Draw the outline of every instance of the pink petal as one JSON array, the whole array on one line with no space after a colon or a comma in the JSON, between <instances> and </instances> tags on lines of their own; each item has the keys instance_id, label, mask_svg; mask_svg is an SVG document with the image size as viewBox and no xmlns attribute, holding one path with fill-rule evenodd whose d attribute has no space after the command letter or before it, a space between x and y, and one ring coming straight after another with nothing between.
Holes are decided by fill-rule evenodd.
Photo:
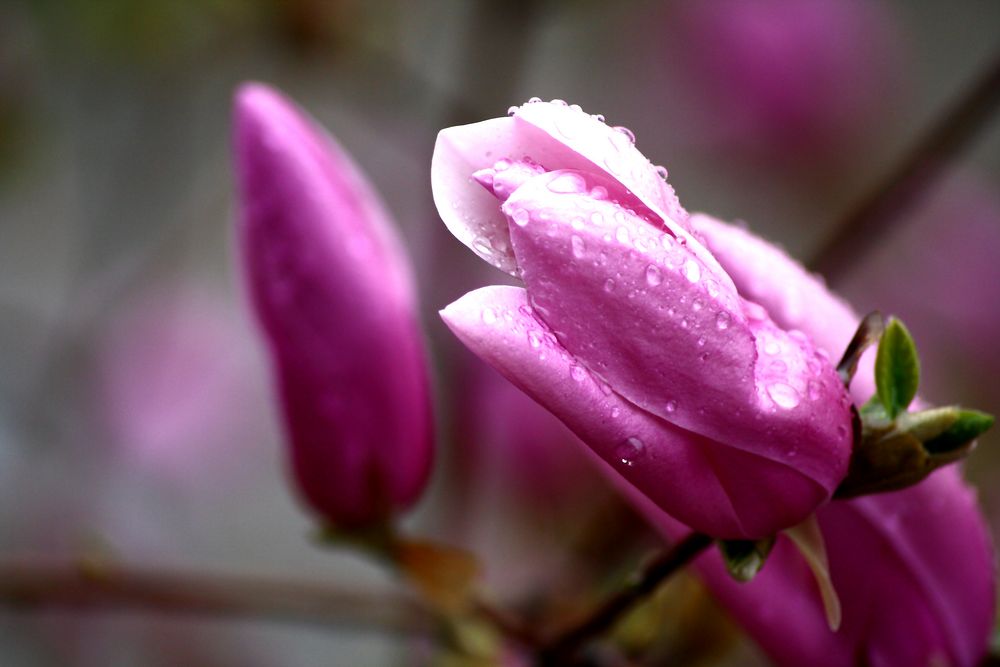
<instances>
[{"instance_id":1,"label":"pink petal","mask_svg":"<svg viewBox=\"0 0 1000 667\"><path fill-rule=\"evenodd\" d=\"M850 450L850 416L846 393L830 363L817 354L805 336L791 336L773 325L759 307L748 309L755 317L747 318L736 290L719 285L713 273L668 233L657 230L627 208L560 187L569 174L586 181L585 191L602 183L593 175L562 171L536 177L518 189L502 207L510 217L512 242L532 304L566 349L628 400L655 415L731 447L786 464L832 492L845 473Z\"/></svg>"},{"instance_id":2,"label":"pink petal","mask_svg":"<svg viewBox=\"0 0 1000 667\"><path fill-rule=\"evenodd\" d=\"M773 320L782 328L802 331L835 361L840 358L854 334L861 319L848 303L829 290L821 277L810 273L780 248L756 236L744 228L726 223L705 214L697 213L691 216L692 227L705 239L706 244L732 278L741 294L765 307ZM872 368L874 349L862 361L850 389L856 403L864 403L875 392Z\"/></svg>"},{"instance_id":3,"label":"pink petal","mask_svg":"<svg viewBox=\"0 0 1000 667\"><path fill-rule=\"evenodd\" d=\"M506 224L495 199L472 177L475 173L491 167L499 160L529 158L549 170L572 169L607 176L614 185L610 189L623 195L631 194L655 214L652 224L666 227L676 238L683 238L697 258L715 274L721 285L731 281L712 256L687 230L687 215L676 201L676 197L646 158L637 150L625 134L572 107L540 102L527 104L517 109L513 117L493 119L473 124L448 128L439 133L432 158L431 175L433 196L440 216L452 233L479 256L505 272L516 275L517 265L510 247Z\"/></svg>"},{"instance_id":4,"label":"pink petal","mask_svg":"<svg viewBox=\"0 0 1000 667\"><path fill-rule=\"evenodd\" d=\"M558 342L550 329L536 317L522 288L493 286L471 292L442 311L442 317L455 334L473 351L553 413L591 447L594 453L613 468L616 476L627 480L661 508L708 533L725 536L761 536L781 525L790 525L820 502L827 493L809 477L778 463L736 450L680 428L637 408L585 369Z\"/></svg>"}]
</instances>

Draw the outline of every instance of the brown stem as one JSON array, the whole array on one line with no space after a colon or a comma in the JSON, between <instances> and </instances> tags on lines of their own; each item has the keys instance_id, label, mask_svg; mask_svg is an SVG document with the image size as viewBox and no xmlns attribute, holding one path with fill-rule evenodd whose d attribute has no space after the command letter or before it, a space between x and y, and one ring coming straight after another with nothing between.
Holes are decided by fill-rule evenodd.
<instances>
[{"instance_id":1,"label":"brown stem","mask_svg":"<svg viewBox=\"0 0 1000 667\"><path fill-rule=\"evenodd\" d=\"M934 180L940 176L948 162L954 159L987 126L991 116L1000 105L1000 55L993 60L983 76L960 97L920 139L887 176L852 208L835 228L833 235L819 248L809 263L810 267L824 276L832 283L842 278L849 267L869 248L886 235L889 229L926 194Z\"/></svg>"},{"instance_id":2,"label":"brown stem","mask_svg":"<svg viewBox=\"0 0 1000 667\"><path fill-rule=\"evenodd\" d=\"M80 563L0 562L0 604L16 608L52 607L98 609L134 608L163 612L251 618L272 621L345 626L361 630L401 633L423 633L434 627L433 614L411 599L400 595L353 592L315 583L207 573L173 572L127 567Z\"/></svg>"},{"instance_id":3,"label":"brown stem","mask_svg":"<svg viewBox=\"0 0 1000 667\"><path fill-rule=\"evenodd\" d=\"M645 567L630 584L607 599L583 621L559 633L538 652L538 664L545 667L566 664L572 659L574 653L587 642L607 631L634 606L656 590L658 586L678 570L690 562L713 542L711 537L700 533L691 533Z\"/></svg>"}]
</instances>

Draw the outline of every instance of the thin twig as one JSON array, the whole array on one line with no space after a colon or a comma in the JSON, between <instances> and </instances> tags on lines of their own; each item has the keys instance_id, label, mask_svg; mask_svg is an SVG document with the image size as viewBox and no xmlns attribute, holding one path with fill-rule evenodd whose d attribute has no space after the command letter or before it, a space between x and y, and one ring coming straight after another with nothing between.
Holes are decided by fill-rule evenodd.
<instances>
[{"instance_id":1,"label":"thin twig","mask_svg":"<svg viewBox=\"0 0 1000 667\"><path fill-rule=\"evenodd\" d=\"M866 249L871 247L928 192L933 181L940 176L948 162L956 158L989 123L991 116L1000 106L1000 54L978 80L929 129L887 176L852 208L836 227L833 235L819 248L809 263L810 267L826 277L831 283L839 280Z\"/></svg>"},{"instance_id":2,"label":"thin twig","mask_svg":"<svg viewBox=\"0 0 1000 667\"><path fill-rule=\"evenodd\" d=\"M0 605L16 608L133 609L224 617L240 617L279 622L345 627L361 630L408 634L428 632L434 627L434 616L412 599L401 595L367 593L314 583L212 573L172 572L138 568L80 563L0 562Z\"/></svg>"},{"instance_id":3,"label":"thin twig","mask_svg":"<svg viewBox=\"0 0 1000 667\"><path fill-rule=\"evenodd\" d=\"M660 584L691 561L712 543L712 537L699 533L692 533L650 563L636 576L635 581L607 599L583 621L559 633L538 652L538 663L545 666L566 664L580 647L609 629L632 608L656 590Z\"/></svg>"}]
</instances>

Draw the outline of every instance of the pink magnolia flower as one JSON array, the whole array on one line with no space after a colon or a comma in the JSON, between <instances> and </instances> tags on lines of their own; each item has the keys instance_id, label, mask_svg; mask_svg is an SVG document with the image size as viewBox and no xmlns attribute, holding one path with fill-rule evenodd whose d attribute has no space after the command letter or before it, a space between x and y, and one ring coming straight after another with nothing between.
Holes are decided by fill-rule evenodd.
<instances>
[{"instance_id":1,"label":"pink magnolia flower","mask_svg":"<svg viewBox=\"0 0 1000 667\"><path fill-rule=\"evenodd\" d=\"M564 104L534 102L511 110L512 116L444 130L439 136L432 163L432 183L438 211L451 231L477 254L523 281L524 287L491 286L471 292L441 312L447 324L467 346L564 421L591 448L661 508L695 528L723 538L761 537L801 521L829 497L845 474L851 447L849 398L828 359L803 333L779 328L761 306L745 300L715 258L691 232L687 215L661 174L635 147L630 133Z\"/></svg>"},{"instance_id":2,"label":"pink magnolia flower","mask_svg":"<svg viewBox=\"0 0 1000 667\"><path fill-rule=\"evenodd\" d=\"M984 653L993 623L996 587L993 551L985 522L977 507L975 493L962 480L956 467L940 470L920 484L900 491L829 503L816 512L827 549L833 584L841 602L843 624L837 632L829 630L820 596L808 566L786 538L781 537L762 570L750 584L740 584L730 577L717 553L701 558L697 568L715 595L779 665L902 667L912 665L974 666ZM782 326L798 326L829 352L846 346L859 320L851 308L784 253L745 230L696 214L691 221L741 290L756 297ZM633 492L631 498L666 535L677 538L690 530ZM874 391L870 366L863 365L851 386L856 402L867 400Z\"/></svg>"},{"instance_id":3,"label":"pink magnolia flower","mask_svg":"<svg viewBox=\"0 0 1000 667\"><path fill-rule=\"evenodd\" d=\"M279 93L258 84L246 84L237 93L235 110L237 167L241 194L240 247L251 300L269 345L289 442L293 471L303 498L323 517L337 525L357 525L379 520L414 503L426 484L432 460L432 421L425 356L415 314L415 295L407 260L381 202L345 152Z\"/></svg>"}]
</instances>

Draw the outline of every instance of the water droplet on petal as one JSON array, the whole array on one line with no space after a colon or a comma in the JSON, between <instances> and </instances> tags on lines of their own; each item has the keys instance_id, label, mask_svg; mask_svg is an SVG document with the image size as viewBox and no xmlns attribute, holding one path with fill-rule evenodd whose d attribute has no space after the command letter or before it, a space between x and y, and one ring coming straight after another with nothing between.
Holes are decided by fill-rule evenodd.
<instances>
[{"instance_id":1,"label":"water droplet on petal","mask_svg":"<svg viewBox=\"0 0 1000 667\"><path fill-rule=\"evenodd\" d=\"M702 337L699 337L697 341L697 345L700 347L704 347L707 341L705 337L701 336Z\"/></svg>"},{"instance_id":2,"label":"water droplet on petal","mask_svg":"<svg viewBox=\"0 0 1000 667\"><path fill-rule=\"evenodd\" d=\"M720 311L716 318L716 328L721 331L726 330L729 326L731 322L731 316L728 312Z\"/></svg>"},{"instance_id":3,"label":"water droplet on petal","mask_svg":"<svg viewBox=\"0 0 1000 667\"><path fill-rule=\"evenodd\" d=\"M701 310L704 304L702 300L696 297L692 303L692 310L696 312Z\"/></svg>"},{"instance_id":4,"label":"water droplet on petal","mask_svg":"<svg viewBox=\"0 0 1000 667\"><path fill-rule=\"evenodd\" d=\"M584 243L582 238L574 234L571 238L571 243L573 256L578 259L583 257L585 253L585 248Z\"/></svg>"},{"instance_id":5,"label":"water droplet on petal","mask_svg":"<svg viewBox=\"0 0 1000 667\"><path fill-rule=\"evenodd\" d=\"M596 186L590 190L590 194L591 198L599 200L606 200L608 197L608 191L605 187L601 186Z\"/></svg>"},{"instance_id":6,"label":"water droplet on petal","mask_svg":"<svg viewBox=\"0 0 1000 667\"><path fill-rule=\"evenodd\" d=\"M572 379L577 382L581 382L586 379L587 375L587 371L582 367L578 365L573 365L570 370L570 374Z\"/></svg>"},{"instance_id":7,"label":"water droplet on petal","mask_svg":"<svg viewBox=\"0 0 1000 667\"><path fill-rule=\"evenodd\" d=\"M773 360L770 365L770 370L776 373L786 373L788 369L787 370L787 365L784 361L780 360Z\"/></svg>"},{"instance_id":8,"label":"water droplet on petal","mask_svg":"<svg viewBox=\"0 0 1000 667\"><path fill-rule=\"evenodd\" d=\"M668 172L666 168L660 165L655 165L654 168L658 176L664 181L668 181Z\"/></svg>"},{"instance_id":9,"label":"water droplet on petal","mask_svg":"<svg viewBox=\"0 0 1000 667\"><path fill-rule=\"evenodd\" d=\"M641 440L633 436L628 438L618 445L615 450L615 457L624 465L630 467L634 465L644 454L645 450L645 445Z\"/></svg>"},{"instance_id":10,"label":"water droplet on petal","mask_svg":"<svg viewBox=\"0 0 1000 667\"><path fill-rule=\"evenodd\" d=\"M512 116L519 110L519 106L514 105L516 106L510 106L507 111L507 116Z\"/></svg>"},{"instance_id":11,"label":"water droplet on petal","mask_svg":"<svg viewBox=\"0 0 1000 667\"><path fill-rule=\"evenodd\" d=\"M707 280L705 283L706 290L709 296L713 299L718 296L719 292L719 287L717 282L713 280Z\"/></svg>"},{"instance_id":12,"label":"water droplet on petal","mask_svg":"<svg viewBox=\"0 0 1000 667\"><path fill-rule=\"evenodd\" d=\"M674 400L668 400L665 406L667 413L675 413L677 409L677 402Z\"/></svg>"},{"instance_id":13,"label":"water droplet on petal","mask_svg":"<svg viewBox=\"0 0 1000 667\"><path fill-rule=\"evenodd\" d=\"M701 272L699 265L692 259L689 259L684 266L684 276L692 283L696 283L700 280Z\"/></svg>"},{"instance_id":14,"label":"water droplet on petal","mask_svg":"<svg viewBox=\"0 0 1000 667\"><path fill-rule=\"evenodd\" d=\"M488 325L492 325L496 322L497 318L496 312L491 308L486 308L482 310L481 317L483 322Z\"/></svg>"},{"instance_id":15,"label":"water droplet on petal","mask_svg":"<svg viewBox=\"0 0 1000 667\"><path fill-rule=\"evenodd\" d=\"M556 98L551 100L550 103L555 105L562 106L568 106L567 102L561 99Z\"/></svg>"},{"instance_id":16,"label":"water droplet on petal","mask_svg":"<svg viewBox=\"0 0 1000 667\"><path fill-rule=\"evenodd\" d=\"M822 386L818 381L814 380L810 380L807 386L807 392L809 399L814 401L820 399L822 395Z\"/></svg>"},{"instance_id":17,"label":"water droplet on petal","mask_svg":"<svg viewBox=\"0 0 1000 667\"><path fill-rule=\"evenodd\" d=\"M530 331L528 334L528 340L529 344L533 349L537 349L541 346L542 338L540 334L536 331Z\"/></svg>"},{"instance_id":18,"label":"water droplet on petal","mask_svg":"<svg viewBox=\"0 0 1000 667\"><path fill-rule=\"evenodd\" d=\"M542 99L539 97L531 97L527 102L528 104L532 104L541 103Z\"/></svg>"},{"instance_id":19,"label":"water droplet on petal","mask_svg":"<svg viewBox=\"0 0 1000 667\"><path fill-rule=\"evenodd\" d=\"M656 286L662 283L662 275L661 271L657 266L650 264L646 270L646 281L651 286Z\"/></svg>"},{"instance_id":20,"label":"water droplet on petal","mask_svg":"<svg viewBox=\"0 0 1000 667\"><path fill-rule=\"evenodd\" d=\"M780 351L780 346L775 340L771 339L765 343L764 348L765 353L772 355L777 355Z\"/></svg>"},{"instance_id":21,"label":"water droplet on petal","mask_svg":"<svg viewBox=\"0 0 1000 667\"><path fill-rule=\"evenodd\" d=\"M623 244L629 244L629 235L627 227L622 226L618 227L615 233L615 237L617 241Z\"/></svg>"},{"instance_id":22,"label":"water droplet on petal","mask_svg":"<svg viewBox=\"0 0 1000 667\"><path fill-rule=\"evenodd\" d=\"M554 193L567 194L584 192L586 188L586 183L581 175L574 173L565 173L560 175L548 182L547 188Z\"/></svg>"},{"instance_id":23,"label":"water droplet on petal","mask_svg":"<svg viewBox=\"0 0 1000 667\"><path fill-rule=\"evenodd\" d=\"M799 393L792 387L785 383L778 382L768 386L767 392L776 405L785 409L791 409L797 406L800 401Z\"/></svg>"},{"instance_id":24,"label":"water droplet on petal","mask_svg":"<svg viewBox=\"0 0 1000 667\"><path fill-rule=\"evenodd\" d=\"M609 293L613 291L615 287L615 281L609 277L604 284L604 290Z\"/></svg>"},{"instance_id":25,"label":"water droplet on petal","mask_svg":"<svg viewBox=\"0 0 1000 667\"><path fill-rule=\"evenodd\" d=\"M492 255L493 251L492 247L489 240L483 237L479 237L473 243L474 247L479 253L487 255Z\"/></svg>"},{"instance_id":26,"label":"water droplet on petal","mask_svg":"<svg viewBox=\"0 0 1000 667\"><path fill-rule=\"evenodd\" d=\"M512 214L512 219L518 226L523 227L527 225L530 219L530 215L527 210L523 209L516 209Z\"/></svg>"},{"instance_id":27,"label":"water droplet on petal","mask_svg":"<svg viewBox=\"0 0 1000 667\"><path fill-rule=\"evenodd\" d=\"M628 139L629 143L634 145L636 140L633 132L629 128L622 126L615 126L613 129Z\"/></svg>"},{"instance_id":28,"label":"water droplet on petal","mask_svg":"<svg viewBox=\"0 0 1000 667\"><path fill-rule=\"evenodd\" d=\"M618 417L620 413L620 408L616 406L612 408L611 412L611 416L612 418L616 418Z\"/></svg>"}]
</instances>

